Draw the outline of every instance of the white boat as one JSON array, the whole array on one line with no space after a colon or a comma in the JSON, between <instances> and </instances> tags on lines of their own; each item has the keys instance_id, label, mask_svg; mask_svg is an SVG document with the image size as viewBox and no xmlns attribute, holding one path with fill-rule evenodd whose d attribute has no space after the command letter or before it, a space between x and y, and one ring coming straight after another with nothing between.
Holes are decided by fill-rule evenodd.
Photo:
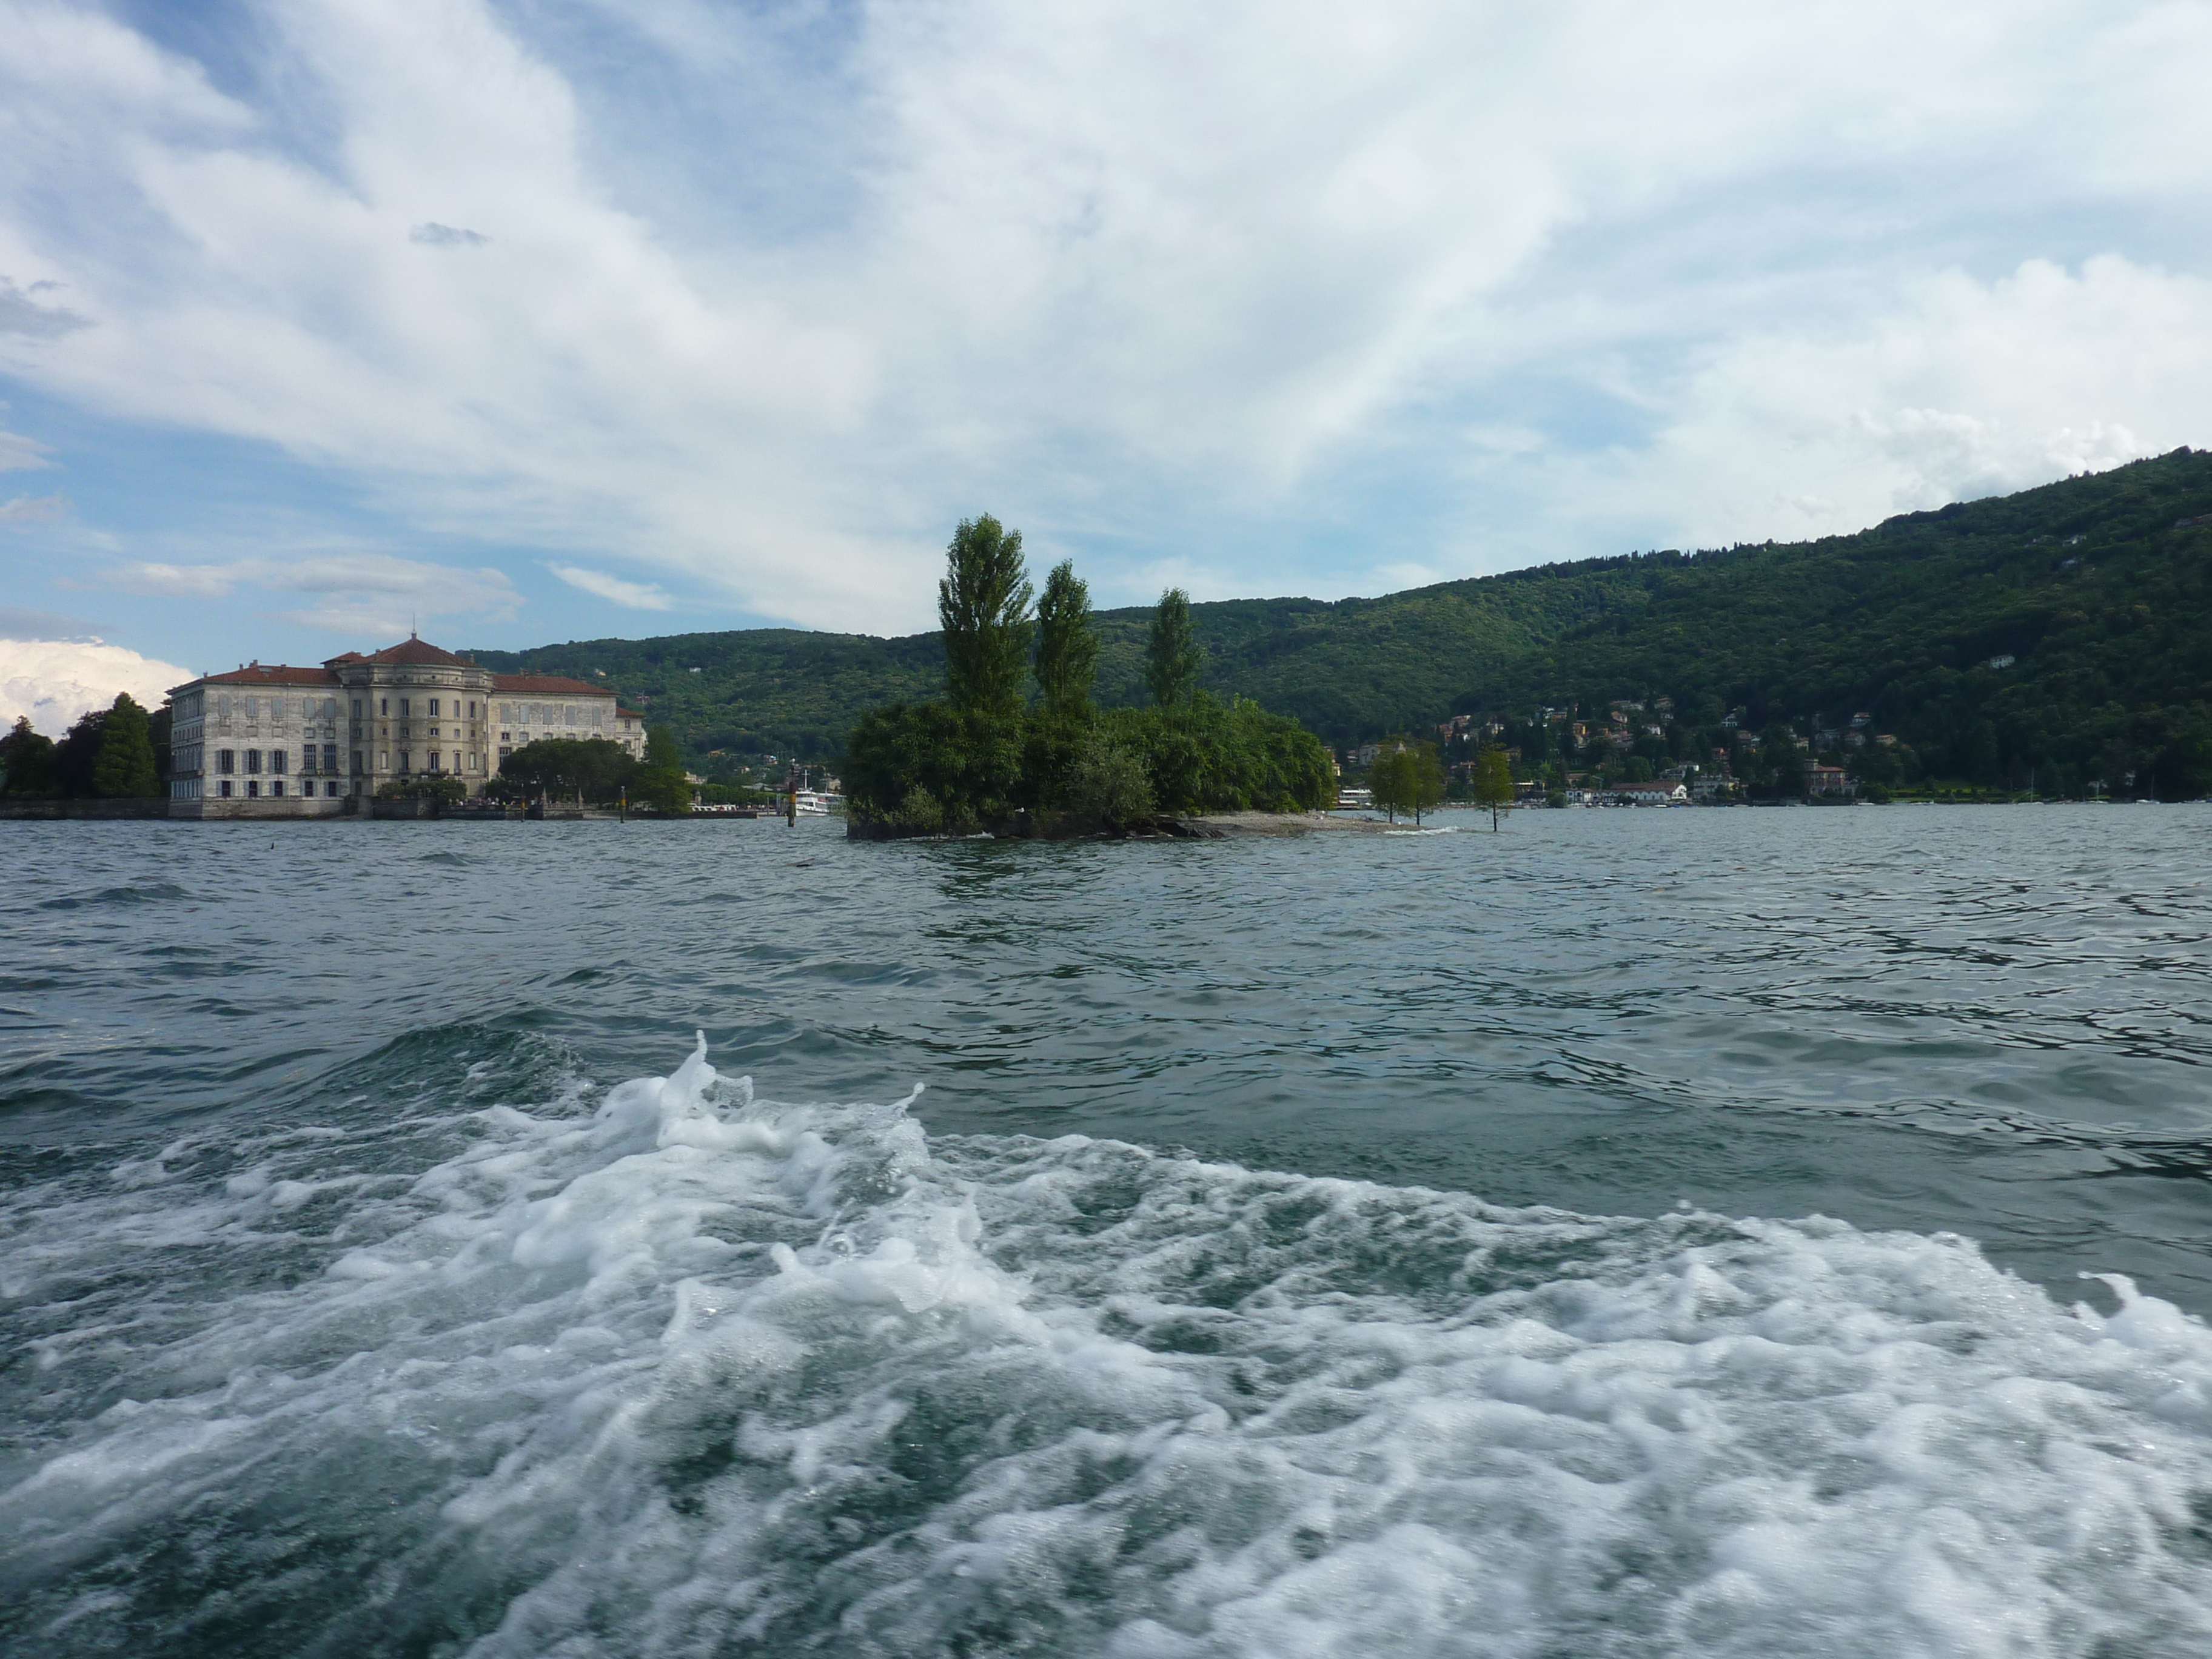
<instances>
[{"instance_id":1,"label":"white boat","mask_svg":"<svg viewBox=\"0 0 2212 1659\"><path fill-rule=\"evenodd\" d=\"M844 810L844 797L840 793L805 790L796 791L796 810L799 814L829 815Z\"/></svg>"}]
</instances>

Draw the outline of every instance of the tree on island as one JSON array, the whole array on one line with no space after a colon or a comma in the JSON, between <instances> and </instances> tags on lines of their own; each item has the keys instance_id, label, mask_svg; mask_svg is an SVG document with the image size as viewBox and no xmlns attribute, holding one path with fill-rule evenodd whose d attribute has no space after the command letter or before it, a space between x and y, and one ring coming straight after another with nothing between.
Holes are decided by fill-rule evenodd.
<instances>
[{"instance_id":1,"label":"tree on island","mask_svg":"<svg viewBox=\"0 0 2212 1659\"><path fill-rule=\"evenodd\" d=\"M149 798L160 792L147 713L126 693L118 695L103 723L100 748L92 769L92 793L101 798Z\"/></svg>"},{"instance_id":2,"label":"tree on island","mask_svg":"<svg viewBox=\"0 0 2212 1659\"><path fill-rule=\"evenodd\" d=\"M1091 714L1100 643L1093 622L1087 584L1074 575L1072 561L1064 561L1050 571L1036 608L1036 648L1035 672L1045 712L1058 719L1080 720ZM1018 532L1012 539L1018 546Z\"/></svg>"},{"instance_id":3,"label":"tree on island","mask_svg":"<svg viewBox=\"0 0 2212 1659\"><path fill-rule=\"evenodd\" d=\"M1188 593L1177 586L1163 592L1151 627L1145 671L1146 683L1158 708L1173 710L1188 705L1196 695L1205 659L1192 623Z\"/></svg>"},{"instance_id":4,"label":"tree on island","mask_svg":"<svg viewBox=\"0 0 2212 1659\"><path fill-rule=\"evenodd\" d=\"M1033 591L1024 572L1020 532L1006 532L995 518L987 514L973 520L962 520L948 549L948 571L939 585L939 609L946 660L947 696L954 708L963 712L1011 710L1019 705L1034 625L1029 614Z\"/></svg>"},{"instance_id":5,"label":"tree on island","mask_svg":"<svg viewBox=\"0 0 2212 1659\"><path fill-rule=\"evenodd\" d=\"M1399 810L1413 814L1418 826L1425 811L1441 804L1445 796L1445 781L1442 767L1432 747L1425 744L1400 745L1392 752L1380 756L1370 770L1370 787L1374 804L1384 807L1393 823Z\"/></svg>"},{"instance_id":6,"label":"tree on island","mask_svg":"<svg viewBox=\"0 0 2212 1659\"><path fill-rule=\"evenodd\" d=\"M1491 811L1496 834L1500 810L1510 805L1514 799L1514 781L1504 750L1493 745L1484 749L1477 757L1474 795L1475 805Z\"/></svg>"},{"instance_id":7,"label":"tree on island","mask_svg":"<svg viewBox=\"0 0 2212 1659\"><path fill-rule=\"evenodd\" d=\"M1092 700L1100 644L1085 586L1065 562L1050 573L1033 617L1018 537L988 516L963 523L950 545L939 595L946 667L944 699L883 706L863 714L848 742L844 773L853 834L893 836L969 832L981 827L1020 833L1118 832L1150 824L1158 811L1288 811L1325 805L1334 791L1326 750L1296 722L1238 697L1224 704L1197 686L1202 659L1191 629L1188 595L1170 589L1153 623L1154 708L1098 709ZM1033 672L1038 696L1026 701L1024 677Z\"/></svg>"}]
</instances>

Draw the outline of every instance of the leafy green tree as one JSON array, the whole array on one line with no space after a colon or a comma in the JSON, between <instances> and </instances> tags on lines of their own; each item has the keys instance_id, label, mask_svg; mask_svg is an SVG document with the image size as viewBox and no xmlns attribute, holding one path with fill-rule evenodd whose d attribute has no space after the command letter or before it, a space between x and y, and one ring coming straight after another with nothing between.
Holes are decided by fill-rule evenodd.
<instances>
[{"instance_id":1,"label":"leafy green tree","mask_svg":"<svg viewBox=\"0 0 2212 1659\"><path fill-rule=\"evenodd\" d=\"M0 738L0 793L14 799L46 798L59 792L59 780L55 742L33 730L27 716L19 716L9 735Z\"/></svg>"},{"instance_id":2,"label":"leafy green tree","mask_svg":"<svg viewBox=\"0 0 2212 1659\"><path fill-rule=\"evenodd\" d=\"M1513 804L1514 784L1508 760L1503 750L1493 746L1484 749L1477 758L1474 796L1476 805L1492 811L1494 834L1498 830L1499 811Z\"/></svg>"},{"instance_id":3,"label":"leafy green tree","mask_svg":"<svg viewBox=\"0 0 2212 1659\"><path fill-rule=\"evenodd\" d=\"M630 799L645 803L667 817L688 816L693 804L692 788L681 769L647 768L639 773L636 788Z\"/></svg>"},{"instance_id":4,"label":"leafy green tree","mask_svg":"<svg viewBox=\"0 0 2212 1659\"><path fill-rule=\"evenodd\" d=\"M1155 805L1149 769L1140 750L1102 737L1093 737L1079 754L1068 791L1068 805L1083 817L1117 829L1123 829L1152 817Z\"/></svg>"},{"instance_id":5,"label":"leafy green tree","mask_svg":"<svg viewBox=\"0 0 2212 1659\"><path fill-rule=\"evenodd\" d=\"M1006 532L995 518L988 514L961 523L947 549L947 572L939 585L939 610L946 665L946 687L949 702L961 711L1010 709L1018 705L1034 624L1030 617L1031 586L1024 573L1020 532Z\"/></svg>"},{"instance_id":6,"label":"leafy green tree","mask_svg":"<svg viewBox=\"0 0 2212 1659\"><path fill-rule=\"evenodd\" d=\"M1164 590L1153 616L1146 658L1145 680L1157 706L1171 710L1188 704L1196 693L1205 659L1193 625L1188 594L1178 586Z\"/></svg>"},{"instance_id":7,"label":"leafy green tree","mask_svg":"<svg viewBox=\"0 0 2212 1659\"><path fill-rule=\"evenodd\" d=\"M687 815L692 804L691 789L673 732L666 724L656 724L648 730L644 763L631 783L632 799L647 804L665 815L674 817Z\"/></svg>"},{"instance_id":8,"label":"leafy green tree","mask_svg":"<svg viewBox=\"0 0 2212 1659\"><path fill-rule=\"evenodd\" d=\"M500 794L526 799L540 795L602 802L613 801L623 788L633 785L642 769L621 744L605 738L584 739L544 738L519 747L501 762L498 781Z\"/></svg>"},{"instance_id":9,"label":"leafy green tree","mask_svg":"<svg viewBox=\"0 0 2212 1659\"><path fill-rule=\"evenodd\" d=\"M68 729L55 748L55 767L59 793L72 799L94 795L94 774L103 743L109 709L88 710Z\"/></svg>"},{"instance_id":10,"label":"leafy green tree","mask_svg":"<svg viewBox=\"0 0 2212 1659\"><path fill-rule=\"evenodd\" d=\"M1370 773L1370 787L1376 804L1385 807L1392 823L1400 811L1412 813L1419 824L1424 812L1441 804L1445 797L1445 775L1432 747L1425 744L1407 744L1378 757Z\"/></svg>"},{"instance_id":11,"label":"leafy green tree","mask_svg":"<svg viewBox=\"0 0 2212 1659\"><path fill-rule=\"evenodd\" d=\"M159 787L147 714L127 693L118 694L103 722L100 745L92 774L92 793L101 798L146 798L157 794Z\"/></svg>"},{"instance_id":12,"label":"leafy green tree","mask_svg":"<svg viewBox=\"0 0 2212 1659\"><path fill-rule=\"evenodd\" d=\"M1072 562L1064 561L1050 571L1037 604L1036 674L1047 712L1062 720L1080 720L1090 716L1100 643L1093 622L1087 584L1074 575Z\"/></svg>"}]
</instances>

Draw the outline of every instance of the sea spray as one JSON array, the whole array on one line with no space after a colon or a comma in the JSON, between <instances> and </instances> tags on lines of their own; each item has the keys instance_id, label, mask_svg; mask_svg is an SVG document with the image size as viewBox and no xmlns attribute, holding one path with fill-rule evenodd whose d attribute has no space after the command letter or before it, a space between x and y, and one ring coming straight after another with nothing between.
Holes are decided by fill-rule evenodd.
<instances>
[{"instance_id":1,"label":"sea spray","mask_svg":"<svg viewBox=\"0 0 2212 1659\"><path fill-rule=\"evenodd\" d=\"M1676 1212L1645 1220L1498 1207L1460 1194L1253 1171L1087 1138L929 1137L900 1103L781 1105L714 1072L702 1042L670 1076L434 1113L178 1144L21 1213L5 1291L40 1331L19 1357L27 1432L0 1493L10 1653L1110 1655L1129 1659L1343 1655L2199 1655L2212 1649L2212 1341L2203 1327L2114 1276L2094 1307L2062 1308L1957 1238ZM439 1155L398 1170L385 1141L429 1135ZM214 1255L235 1264L230 1288L171 1267ZM123 1278L136 1303L79 1301L82 1285Z\"/></svg>"}]
</instances>

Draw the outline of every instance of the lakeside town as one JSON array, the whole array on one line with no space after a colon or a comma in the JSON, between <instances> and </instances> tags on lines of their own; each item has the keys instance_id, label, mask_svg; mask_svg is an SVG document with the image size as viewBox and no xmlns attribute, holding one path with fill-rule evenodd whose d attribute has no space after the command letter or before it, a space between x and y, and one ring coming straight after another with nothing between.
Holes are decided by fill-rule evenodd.
<instances>
[{"instance_id":1,"label":"lakeside town","mask_svg":"<svg viewBox=\"0 0 2212 1659\"><path fill-rule=\"evenodd\" d=\"M257 664L178 688L178 695L150 714L125 696L113 708L88 713L58 744L32 732L27 720L0 743L0 798L26 807L33 801L137 801L167 805L162 816L335 817L376 797L375 816L412 816L401 802L541 803L570 782L541 763L570 761L565 750L536 746L516 717L552 726L538 744L608 735L645 788L628 796L627 809L648 814L721 814L796 804L802 813L841 811L842 783L831 765L786 754L714 751L685 766L665 726L648 733L641 711L620 707L606 687L544 678L490 677L470 662L412 640L370 658L349 653L323 670L273 670ZM2030 800L2042 799L2031 775L2024 790L1996 790L1929 774L1911 744L1873 727L1863 710L1828 720L1809 714L1752 729L1746 708L1679 710L1674 698L1613 699L1600 709L1544 706L1522 717L1458 714L1423 733L1399 733L1328 750L1340 812L1468 805L1540 808ZM287 748L210 749L201 723L216 720L215 693L267 692L279 679L280 695L237 701L243 737L259 738L262 717L281 744L288 709L297 720L331 718L311 697L286 702L280 691L310 674L335 684L347 670L358 678L381 665L413 690L428 669L510 695L559 693L562 704L500 703L497 758L430 750L411 765L409 751L380 752L371 745L356 758L343 787L332 744L302 744L299 782L288 796ZM1374 787L1379 764L1409 757L1415 783L1396 798ZM2081 795L2093 799L2133 799L2136 774L2087 781ZM230 732L230 696L222 697L221 731ZM1510 777L1510 796L1483 777Z\"/></svg>"}]
</instances>

